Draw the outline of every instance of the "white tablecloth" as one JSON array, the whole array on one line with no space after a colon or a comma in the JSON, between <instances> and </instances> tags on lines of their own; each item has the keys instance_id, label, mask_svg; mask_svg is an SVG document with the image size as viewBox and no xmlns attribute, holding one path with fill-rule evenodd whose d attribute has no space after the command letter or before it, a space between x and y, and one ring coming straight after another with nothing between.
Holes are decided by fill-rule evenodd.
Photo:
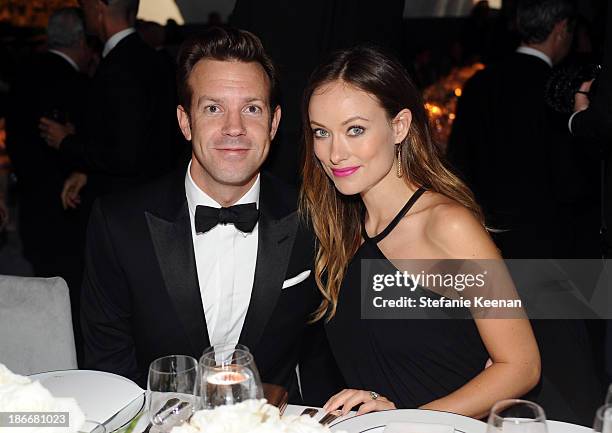
<instances>
[{"instance_id":1,"label":"white tablecloth","mask_svg":"<svg viewBox=\"0 0 612 433\"><path fill-rule=\"evenodd\" d=\"M547 423L548 429L548 433L593 433L592 429L587 427L558 421L553 421L549 420ZM284 413L286 415L298 415L309 406L292 405L288 405ZM144 413L133 433L141 433L146 427L148 423L148 417ZM351 412L346 416L335 420L331 425L341 421L355 416L355 412ZM322 410L314 417L319 420L323 415L323 411Z\"/></svg>"}]
</instances>

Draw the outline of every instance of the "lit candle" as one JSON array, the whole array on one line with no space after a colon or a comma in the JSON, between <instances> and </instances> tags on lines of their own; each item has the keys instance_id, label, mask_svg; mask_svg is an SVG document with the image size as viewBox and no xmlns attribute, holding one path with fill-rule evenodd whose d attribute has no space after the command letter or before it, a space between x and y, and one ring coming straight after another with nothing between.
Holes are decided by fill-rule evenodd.
<instances>
[{"instance_id":1,"label":"lit candle","mask_svg":"<svg viewBox=\"0 0 612 433\"><path fill-rule=\"evenodd\" d=\"M215 385L235 385L244 382L248 379L246 375L242 373L233 371L222 371L212 375L207 378L208 383Z\"/></svg>"}]
</instances>

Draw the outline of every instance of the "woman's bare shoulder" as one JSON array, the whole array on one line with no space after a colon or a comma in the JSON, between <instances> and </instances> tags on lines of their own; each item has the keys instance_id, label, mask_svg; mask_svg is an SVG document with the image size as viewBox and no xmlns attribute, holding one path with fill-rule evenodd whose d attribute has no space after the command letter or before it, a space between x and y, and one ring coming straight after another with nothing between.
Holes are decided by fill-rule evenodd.
<instances>
[{"instance_id":1,"label":"woman's bare shoulder","mask_svg":"<svg viewBox=\"0 0 612 433\"><path fill-rule=\"evenodd\" d=\"M473 213L469 209L457 202L447 197L437 193L431 193L426 205L422 210L424 218L423 232L426 239L431 243L433 247L440 250L440 254L452 258L499 258L499 253L485 228Z\"/></svg>"}]
</instances>

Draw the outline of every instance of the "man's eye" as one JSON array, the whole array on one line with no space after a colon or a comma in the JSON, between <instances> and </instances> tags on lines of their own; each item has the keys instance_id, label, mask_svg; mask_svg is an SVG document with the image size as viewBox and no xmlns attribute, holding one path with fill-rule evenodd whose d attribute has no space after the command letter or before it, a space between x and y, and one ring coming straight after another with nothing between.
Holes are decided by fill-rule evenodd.
<instances>
[{"instance_id":1,"label":"man's eye","mask_svg":"<svg viewBox=\"0 0 612 433\"><path fill-rule=\"evenodd\" d=\"M250 105L245 108L245 112L249 113L250 114L258 114L262 112L262 109L259 107L254 105Z\"/></svg>"},{"instance_id":2,"label":"man's eye","mask_svg":"<svg viewBox=\"0 0 612 433\"><path fill-rule=\"evenodd\" d=\"M205 107L205 111L212 114L218 113L221 111L219 106L217 105L209 105Z\"/></svg>"},{"instance_id":3,"label":"man's eye","mask_svg":"<svg viewBox=\"0 0 612 433\"><path fill-rule=\"evenodd\" d=\"M319 128L315 128L314 130L313 128L313 134L315 137L316 138L325 138L329 137L329 132L323 129Z\"/></svg>"},{"instance_id":4,"label":"man's eye","mask_svg":"<svg viewBox=\"0 0 612 433\"><path fill-rule=\"evenodd\" d=\"M353 136L357 136L363 134L365 130L363 127L359 126L353 126L348 129L348 135Z\"/></svg>"}]
</instances>

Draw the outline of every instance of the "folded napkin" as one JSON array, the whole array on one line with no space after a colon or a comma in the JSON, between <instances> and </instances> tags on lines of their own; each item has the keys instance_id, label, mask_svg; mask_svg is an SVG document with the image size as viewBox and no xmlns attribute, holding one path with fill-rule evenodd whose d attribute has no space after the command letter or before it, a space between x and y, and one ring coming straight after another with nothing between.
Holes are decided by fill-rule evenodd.
<instances>
[{"instance_id":1,"label":"folded napkin","mask_svg":"<svg viewBox=\"0 0 612 433\"><path fill-rule=\"evenodd\" d=\"M383 432L386 433L454 433L454 427L449 425L409 422L392 422L387 424Z\"/></svg>"}]
</instances>

